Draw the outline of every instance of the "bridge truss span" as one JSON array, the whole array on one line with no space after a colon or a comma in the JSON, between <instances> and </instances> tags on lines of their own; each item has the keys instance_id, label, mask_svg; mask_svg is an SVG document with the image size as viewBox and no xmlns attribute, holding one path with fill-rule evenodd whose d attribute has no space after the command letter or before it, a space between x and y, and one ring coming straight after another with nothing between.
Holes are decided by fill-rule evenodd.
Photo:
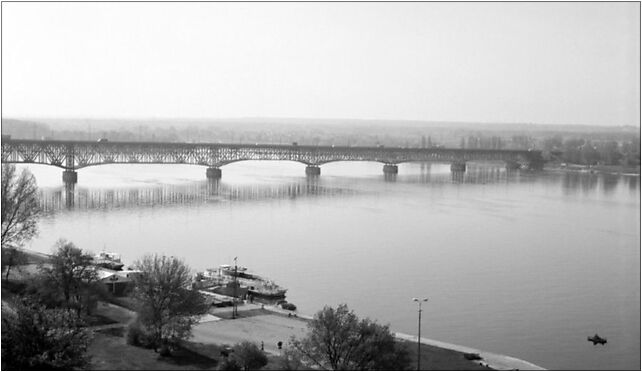
<instances>
[{"instance_id":1,"label":"bridge truss span","mask_svg":"<svg viewBox=\"0 0 642 372\"><path fill-rule=\"evenodd\" d=\"M319 165L340 161L372 161L384 163L388 168L384 167L384 172L393 168L396 174L396 164L407 162L447 162L455 164L464 164L468 161L501 161L514 165L536 168L543 163L540 151L437 148L344 147L259 144L217 144L195 143L61 141L44 141L10 139L2 141L2 163L32 163L56 166L72 172L85 167L109 164L188 164L205 166L218 171L210 171L206 174L220 177L220 167L235 162L249 160L275 160L296 161L307 165L306 173L314 175L320 174Z\"/></svg>"}]
</instances>

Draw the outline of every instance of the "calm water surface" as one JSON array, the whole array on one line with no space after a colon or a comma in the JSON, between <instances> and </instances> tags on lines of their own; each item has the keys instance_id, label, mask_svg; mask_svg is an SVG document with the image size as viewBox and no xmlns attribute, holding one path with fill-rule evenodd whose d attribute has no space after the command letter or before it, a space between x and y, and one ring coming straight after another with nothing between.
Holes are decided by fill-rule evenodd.
<instances>
[{"instance_id":1,"label":"calm water surface","mask_svg":"<svg viewBox=\"0 0 642 372\"><path fill-rule=\"evenodd\" d=\"M288 288L288 299L309 315L325 306L346 303L359 314L390 324L395 331L416 334L417 308L411 297L429 297L422 319L422 336L518 357L551 369L640 369L640 177L558 173L507 173L501 166L471 166L463 177L452 177L447 165L403 164L395 180L385 180L379 163L335 163L322 166L322 176L314 181L305 178L302 164L283 162L244 162L223 167L223 179L216 184L205 181L205 168L193 166L117 165L80 169L72 208L68 208L59 168L31 166L41 187L47 216L40 222L40 235L31 242L31 249L47 253L61 236L94 253L104 248L121 253L126 264L150 252L183 257L195 271L232 262L232 258ZM596 333L608 338L607 346L593 346L585 338Z\"/></svg>"}]
</instances>

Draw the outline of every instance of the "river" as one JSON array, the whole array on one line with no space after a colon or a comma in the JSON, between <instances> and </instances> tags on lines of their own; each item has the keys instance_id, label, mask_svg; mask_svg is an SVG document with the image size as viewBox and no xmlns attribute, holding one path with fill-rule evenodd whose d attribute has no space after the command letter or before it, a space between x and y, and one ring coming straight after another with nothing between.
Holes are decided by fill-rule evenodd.
<instances>
[{"instance_id":1,"label":"river","mask_svg":"<svg viewBox=\"0 0 642 372\"><path fill-rule=\"evenodd\" d=\"M319 179L306 179L302 164L287 162L241 162L223 167L223 177L217 184L205 181L205 168L185 165L111 165L80 169L72 208L67 206L60 168L30 166L39 184L46 213L39 223L40 233L27 247L48 254L58 238L66 238L87 251L119 251L127 264L149 252L181 257L196 271L230 262L237 256L240 263L288 288L288 300L296 304L301 312L311 314L327 305L346 303L361 316L371 317L399 332L417 334L417 306L412 297L429 297L422 314L422 336L524 359L549 369L640 369L640 176L618 176L557 172L508 172L499 165L469 165L466 174L453 177L447 164L402 164L395 180L385 180L379 163L332 163L323 166ZM607 344L594 346L586 337L598 333L609 340Z\"/></svg>"}]
</instances>

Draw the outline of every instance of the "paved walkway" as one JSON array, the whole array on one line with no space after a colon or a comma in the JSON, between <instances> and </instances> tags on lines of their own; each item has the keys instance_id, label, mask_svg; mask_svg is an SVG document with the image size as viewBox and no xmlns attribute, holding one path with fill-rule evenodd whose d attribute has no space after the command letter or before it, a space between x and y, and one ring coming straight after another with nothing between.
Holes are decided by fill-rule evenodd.
<instances>
[{"instance_id":1,"label":"paved walkway","mask_svg":"<svg viewBox=\"0 0 642 372\"><path fill-rule=\"evenodd\" d=\"M282 341L285 346L292 336L303 338L307 332L307 321L310 317L299 314L295 317L287 317L288 313L295 314L295 313L272 306L265 306L263 311L258 311L262 306L254 304L246 304L239 307L240 319L222 319L215 317L217 321L202 321L194 327L192 341L204 343L226 344L231 345L244 341L251 341L259 344L263 341L266 352L278 355L279 351L276 345L277 341ZM478 354L484 359L479 362L486 364L491 368L497 370L545 370L545 369L529 362L508 356L491 353L468 347L425 338L420 340L424 344L463 353L473 353ZM399 333L395 333L396 337L401 340L416 342L416 336ZM213 313L223 315L231 312L231 308L221 308L213 311ZM244 312L248 316L244 318Z\"/></svg>"},{"instance_id":2,"label":"paved walkway","mask_svg":"<svg viewBox=\"0 0 642 372\"><path fill-rule=\"evenodd\" d=\"M425 338L421 338L421 343L446 349L457 351L464 353L471 353L478 354L484 359L479 361L480 362L486 364L491 368L497 370L546 370L546 369L529 362L508 356L491 353L468 347L434 340ZM418 337L401 333L395 333L396 337L403 340L416 342Z\"/></svg>"},{"instance_id":3,"label":"paved walkway","mask_svg":"<svg viewBox=\"0 0 642 372\"><path fill-rule=\"evenodd\" d=\"M251 303L239 306L239 318L230 320L228 316L231 312L231 308L220 308L212 309L209 314L202 317L197 324L193 326L191 341L207 344L232 345L245 341L250 341L260 345L263 341L265 352L279 356L278 341L283 342L283 346L287 345L291 337L302 338L308 333L307 322L311 317L300 315L290 317L286 315L295 313L272 306L263 306ZM483 358L481 362L496 370L546 370L541 367L526 361L503 355L491 353L468 347L425 338L420 340L424 344L465 353L477 353ZM100 326L91 328L95 330L121 327L127 325L135 319L136 313L120 306L108 303L99 302L96 313L114 320L119 323ZM413 342L417 340L416 336L396 332L395 336L399 339Z\"/></svg>"},{"instance_id":4,"label":"paved walkway","mask_svg":"<svg viewBox=\"0 0 642 372\"><path fill-rule=\"evenodd\" d=\"M235 319L225 319L218 321L201 322L193 327L191 341L202 343L234 345L243 341L250 341L260 345L263 341L265 351L269 353L279 355L277 344L280 340L284 347L292 336L299 338L305 337L307 330L307 322L303 319L274 314L266 313L247 317L242 317Z\"/></svg>"}]
</instances>

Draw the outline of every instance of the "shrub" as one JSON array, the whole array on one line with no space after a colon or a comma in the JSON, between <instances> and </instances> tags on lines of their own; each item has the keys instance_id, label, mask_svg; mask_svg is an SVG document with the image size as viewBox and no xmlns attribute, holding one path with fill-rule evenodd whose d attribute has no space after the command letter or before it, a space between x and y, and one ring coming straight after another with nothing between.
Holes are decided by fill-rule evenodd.
<instances>
[{"instance_id":1,"label":"shrub","mask_svg":"<svg viewBox=\"0 0 642 372\"><path fill-rule=\"evenodd\" d=\"M222 363L219 364L219 370L224 371L240 371L241 367L235 359L231 358L225 358Z\"/></svg>"},{"instance_id":2,"label":"shrub","mask_svg":"<svg viewBox=\"0 0 642 372\"><path fill-rule=\"evenodd\" d=\"M292 303L288 303L286 302L281 304L281 307L286 310L292 311L296 310L297 307L293 304Z\"/></svg>"},{"instance_id":3,"label":"shrub","mask_svg":"<svg viewBox=\"0 0 642 372\"><path fill-rule=\"evenodd\" d=\"M171 351L169 346L165 344L164 344L162 345L161 345L159 353L161 356L166 357L171 355Z\"/></svg>"},{"instance_id":4,"label":"shrub","mask_svg":"<svg viewBox=\"0 0 642 372\"><path fill-rule=\"evenodd\" d=\"M137 324L133 323L134 324L130 324L127 328L126 340L127 344L134 346L141 346L140 338L142 334L142 330L140 328Z\"/></svg>"},{"instance_id":5,"label":"shrub","mask_svg":"<svg viewBox=\"0 0 642 372\"><path fill-rule=\"evenodd\" d=\"M260 350L256 344L246 341L245 341L234 346L235 351L232 355L230 359L235 360L238 365L244 370L257 370L265 366L269 362L264 352Z\"/></svg>"},{"instance_id":6,"label":"shrub","mask_svg":"<svg viewBox=\"0 0 642 372\"><path fill-rule=\"evenodd\" d=\"M154 346L152 341L138 321L136 321L132 323L127 327L126 341L129 345L147 348L151 348Z\"/></svg>"},{"instance_id":7,"label":"shrub","mask_svg":"<svg viewBox=\"0 0 642 372\"><path fill-rule=\"evenodd\" d=\"M2 359L2 370L61 370L84 369L90 360L86 353L91 337L90 332L86 329L86 325L74 312L64 309L48 309L28 299L23 299L22 303L16 303L8 310L2 314Z\"/></svg>"},{"instance_id":8,"label":"shrub","mask_svg":"<svg viewBox=\"0 0 642 372\"><path fill-rule=\"evenodd\" d=\"M475 353L464 353L464 358L468 360L481 360L482 358L479 354Z\"/></svg>"}]
</instances>

